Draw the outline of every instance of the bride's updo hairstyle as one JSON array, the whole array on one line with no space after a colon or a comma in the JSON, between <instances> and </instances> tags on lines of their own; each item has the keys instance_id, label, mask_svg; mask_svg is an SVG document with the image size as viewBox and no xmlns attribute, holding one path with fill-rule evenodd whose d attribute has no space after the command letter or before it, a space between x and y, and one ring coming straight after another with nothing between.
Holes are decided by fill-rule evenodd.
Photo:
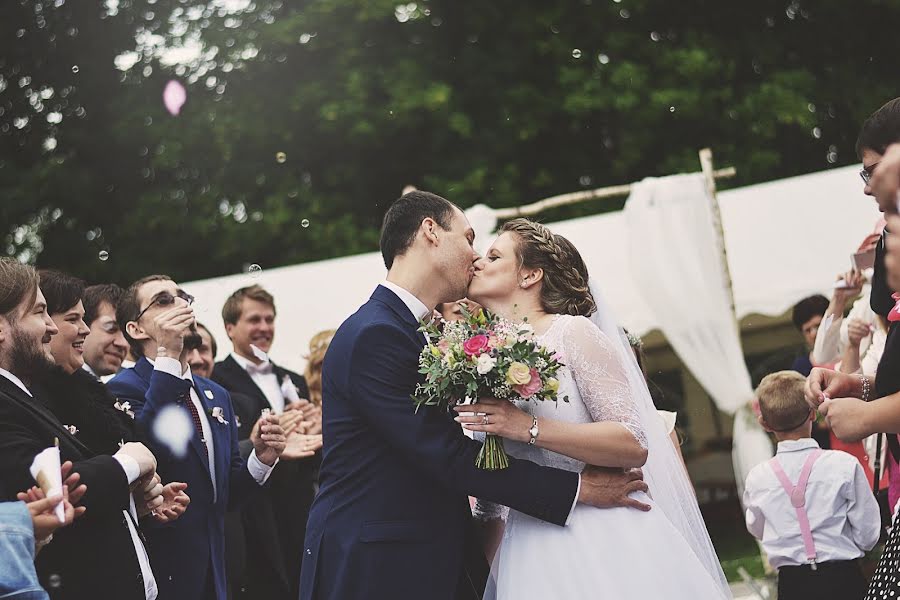
<instances>
[{"instance_id":1,"label":"bride's updo hairstyle","mask_svg":"<svg viewBox=\"0 0 900 600\"><path fill-rule=\"evenodd\" d=\"M516 236L516 251L521 267L544 270L540 300L543 308L547 313L589 316L597 309L589 288L587 268L580 254L571 242L561 235L553 234L546 226L524 218L517 218L503 224L498 233L510 232Z\"/></svg>"}]
</instances>

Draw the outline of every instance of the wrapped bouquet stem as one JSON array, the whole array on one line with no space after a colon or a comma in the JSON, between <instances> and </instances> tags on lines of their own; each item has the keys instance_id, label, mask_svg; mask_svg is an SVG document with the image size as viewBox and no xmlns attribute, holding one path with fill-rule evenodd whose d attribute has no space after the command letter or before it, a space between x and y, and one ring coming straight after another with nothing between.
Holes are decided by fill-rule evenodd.
<instances>
[{"instance_id":1,"label":"wrapped bouquet stem","mask_svg":"<svg viewBox=\"0 0 900 600\"><path fill-rule=\"evenodd\" d=\"M482 310L473 314L463 309L463 320L437 324L433 323L423 324L421 329L429 340L419 356L419 372L425 378L417 387L412 397L417 411L423 406L449 410L459 399L491 397L503 400L557 400L559 385L556 375L562 365L557 356L534 340L533 329L528 323L517 324ZM487 470L500 470L508 467L509 463L501 438L488 434L476 460L476 467Z\"/></svg>"}]
</instances>

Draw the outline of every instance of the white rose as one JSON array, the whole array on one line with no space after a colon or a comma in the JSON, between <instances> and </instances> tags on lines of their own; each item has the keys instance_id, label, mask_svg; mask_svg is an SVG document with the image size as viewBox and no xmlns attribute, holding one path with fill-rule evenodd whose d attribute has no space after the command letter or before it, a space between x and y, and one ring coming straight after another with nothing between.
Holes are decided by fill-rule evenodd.
<instances>
[{"instance_id":1,"label":"white rose","mask_svg":"<svg viewBox=\"0 0 900 600\"><path fill-rule=\"evenodd\" d=\"M477 364L476 368L478 373L483 375L491 371L495 367L496 363L496 359L492 358L489 354L481 354L477 360Z\"/></svg>"}]
</instances>

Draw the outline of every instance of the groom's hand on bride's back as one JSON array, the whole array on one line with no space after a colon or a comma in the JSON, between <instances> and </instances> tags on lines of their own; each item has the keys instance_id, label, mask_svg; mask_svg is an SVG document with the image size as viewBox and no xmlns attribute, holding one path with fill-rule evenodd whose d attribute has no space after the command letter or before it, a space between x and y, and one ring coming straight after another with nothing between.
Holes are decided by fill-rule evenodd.
<instances>
[{"instance_id":1,"label":"groom's hand on bride's back","mask_svg":"<svg viewBox=\"0 0 900 600\"><path fill-rule=\"evenodd\" d=\"M629 496L634 492L648 492L648 486L643 480L641 469L624 470L620 468L599 467L587 465L581 474L581 485L579 493L578 502L600 508L625 507L635 508L642 511L649 511L651 507Z\"/></svg>"}]
</instances>

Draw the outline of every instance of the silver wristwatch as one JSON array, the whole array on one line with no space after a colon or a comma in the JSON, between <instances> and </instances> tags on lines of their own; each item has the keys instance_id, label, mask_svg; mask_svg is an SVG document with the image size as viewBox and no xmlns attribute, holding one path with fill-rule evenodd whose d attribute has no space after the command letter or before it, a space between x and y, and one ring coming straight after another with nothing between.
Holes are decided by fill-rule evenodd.
<instances>
[{"instance_id":1,"label":"silver wristwatch","mask_svg":"<svg viewBox=\"0 0 900 600\"><path fill-rule=\"evenodd\" d=\"M537 417L533 417L532 426L529 428L528 432L530 435L529 445L534 445L539 434L538 420Z\"/></svg>"}]
</instances>

